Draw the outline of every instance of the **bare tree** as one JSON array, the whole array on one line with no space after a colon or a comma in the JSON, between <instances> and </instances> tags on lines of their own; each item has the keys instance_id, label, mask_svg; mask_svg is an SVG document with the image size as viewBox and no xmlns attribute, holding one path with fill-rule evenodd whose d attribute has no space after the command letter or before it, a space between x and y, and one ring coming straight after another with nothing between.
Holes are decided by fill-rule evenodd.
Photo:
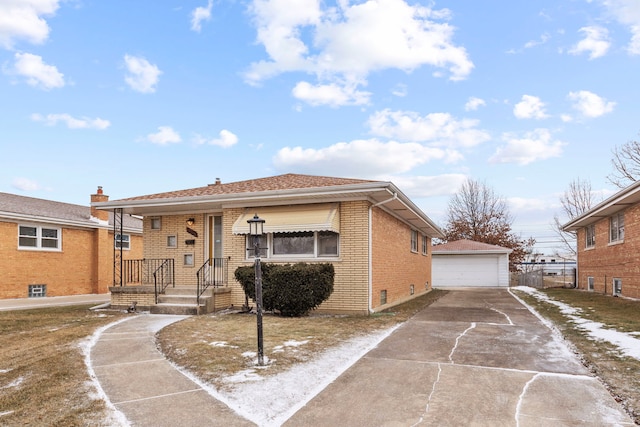
<instances>
[{"instance_id":1,"label":"bare tree","mask_svg":"<svg viewBox=\"0 0 640 427\"><path fill-rule=\"evenodd\" d=\"M615 171L607 176L608 181L619 188L625 188L640 178L640 143L637 141L629 141L620 147L616 146L612 151L613 157L611 162Z\"/></svg>"},{"instance_id":2,"label":"bare tree","mask_svg":"<svg viewBox=\"0 0 640 427\"><path fill-rule=\"evenodd\" d=\"M535 240L531 238L526 242L522 240L512 232L511 226L513 221L504 198L497 196L493 190L483 183L468 179L462 186L459 192L452 197L448 206L448 222L444 230L447 242L462 239L466 239L509 248L513 250L510 256L510 270L514 271L517 265L524 259L527 249L535 244Z\"/></svg>"},{"instance_id":3,"label":"bare tree","mask_svg":"<svg viewBox=\"0 0 640 427\"><path fill-rule=\"evenodd\" d=\"M570 183L568 188L560 198L560 201L562 209L563 217L569 220L574 219L590 209L593 205L593 198L591 182L577 178ZM553 229L560 240L564 251L576 256L576 236L574 232L565 232L562 228L563 222L557 213L554 217Z\"/></svg>"}]
</instances>

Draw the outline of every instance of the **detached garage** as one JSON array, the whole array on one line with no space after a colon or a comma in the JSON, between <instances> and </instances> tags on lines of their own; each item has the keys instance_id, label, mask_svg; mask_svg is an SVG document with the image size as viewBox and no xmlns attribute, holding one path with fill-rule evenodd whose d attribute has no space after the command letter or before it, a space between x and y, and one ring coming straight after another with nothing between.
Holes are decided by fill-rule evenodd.
<instances>
[{"instance_id":1,"label":"detached garage","mask_svg":"<svg viewBox=\"0 0 640 427\"><path fill-rule=\"evenodd\" d=\"M474 287L509 287L509 262L508 258L512 250L504 247L467 240L459 240L432 247L432 282L434 288Z\"/></svg>"}]
</instances>

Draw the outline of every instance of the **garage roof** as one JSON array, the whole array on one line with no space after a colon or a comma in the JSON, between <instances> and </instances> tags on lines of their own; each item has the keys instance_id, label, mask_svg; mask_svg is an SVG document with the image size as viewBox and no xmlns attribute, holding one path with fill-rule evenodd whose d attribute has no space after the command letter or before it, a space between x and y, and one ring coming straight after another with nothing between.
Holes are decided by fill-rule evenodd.
<instances>
[{"instance_id":1,"label":"garage roof","mask_svg":"<svg viewBox=\"0 0 640 427\"><path fill-rule=\"evenodd\" d=\"M439 245L433 246L432 254L476 254L480 253L485 254L508 254L512 252L512 249L507 248L496 245L488 244L465 239L449 242Z\"/></svg>"}]
</instances>

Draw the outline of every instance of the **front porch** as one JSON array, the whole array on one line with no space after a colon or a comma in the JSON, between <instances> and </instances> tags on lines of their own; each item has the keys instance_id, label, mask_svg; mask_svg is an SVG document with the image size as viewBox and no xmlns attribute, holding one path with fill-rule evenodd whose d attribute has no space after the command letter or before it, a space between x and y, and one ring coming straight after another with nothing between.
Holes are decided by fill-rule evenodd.
<instances>
[{"instance_id":1,"label":"front porch","mask_svg":"<svg viewBox=\"0 0 640 427\"><path fill-rule=\"evenodd\" d=\"M114 286L110 287L111 297L111 307L119 309L128 309L133 307L137 310L148 310L153 314L179 314L192 315L205 314L228 308L232 305L231 300L231 289L228 285L228 266L227 259L221 258L212 258L207 260L197 271L192 279L185 283L176 283L174 266L176 261L172 258L163 259L138 259L122 260L114 267Z\"/></svg>"}]
</instances>

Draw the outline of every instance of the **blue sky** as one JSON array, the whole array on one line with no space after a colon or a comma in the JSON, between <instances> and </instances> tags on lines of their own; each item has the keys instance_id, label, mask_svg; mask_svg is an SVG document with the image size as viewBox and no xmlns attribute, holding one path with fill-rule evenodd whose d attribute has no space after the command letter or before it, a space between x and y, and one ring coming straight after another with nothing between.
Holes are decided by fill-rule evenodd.
<instances>
[{"instance_id":1,"label":"blue sky","mask_svg":"<svg viewBox=\"0 0 640 427\"><path fill-rule=\"evenodd\" d=\"M467 177L484 182L508 201L516 233L537 238L541 251L553 252L552 215L560 213L559 198L573 179L587 179L601 198L616 191L606 178L611 172L611 149L637 137L640 130L640 4L639 0L439 1L384 0L321 2L313 0L135 0L5 0L0 3L0 191L85 205L99 184L112 199L201 186L220 178L224 183L291 172L393 181L440 226L445 224L447 202Z\"/></svg>"}]
</instances>

